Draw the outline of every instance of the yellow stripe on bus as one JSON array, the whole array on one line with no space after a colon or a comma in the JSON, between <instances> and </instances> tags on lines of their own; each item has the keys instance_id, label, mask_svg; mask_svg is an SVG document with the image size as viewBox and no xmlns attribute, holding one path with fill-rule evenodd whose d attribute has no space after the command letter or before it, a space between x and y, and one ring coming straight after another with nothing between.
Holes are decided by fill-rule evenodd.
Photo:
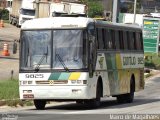
<instances>
[{"instance_id":1,"label":"yellow stripe on bus","mask_svg":"<svg viewBox=\"0 0 160 120\"><path fill-rule=\"evenodd\" d=\"M116 54L116 59L117 69L122 69L122 65L121 58L120 54Z\"/></svg>"},{"instance_id":2,"label":"yellow stripe on bus","mask_svg":"<svg viewBox=\"0 0 160 120\"><path fill-rule=\"evenodd\" d=\"M69 80L78 80L81 74L80 72L75 72L71 73L71 74L69 78Z\"/></svg>"}]
</instances>

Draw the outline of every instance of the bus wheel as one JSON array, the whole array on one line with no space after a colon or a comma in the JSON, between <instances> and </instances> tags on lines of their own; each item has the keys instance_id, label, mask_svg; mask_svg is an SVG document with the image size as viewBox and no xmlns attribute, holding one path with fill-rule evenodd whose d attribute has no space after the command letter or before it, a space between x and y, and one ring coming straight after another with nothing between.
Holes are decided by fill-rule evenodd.
<instances>
[{"instance_id":1,"label":"bus wheel","mask_svg":"<svg viewBox=\"0 0 160 120\"><path fill-rule=\"evenodd\" d=\"M125 95L118 95L117 98L117 102L120 103L125 103Z\"/></svg>"},{"instance_id":2,"label":"bus wheel","mask_svg":"<svg viewBox=\"0 0 160 120\"><path fill-rule=\"evenodd\" d=\"M132 103L134 99L135 85L135 83L133 79L131 79L130 86L130 93L126 94L126 102L128 103Z\"/></svg>"},{"instance_id":3,"label":"bus wheel","mask_svg":"<svg viewBox=\"0 0 160 120\"><path fill-rule=\"evenodd\" d=\"M95 99L92 99L86 102L90 105L88 106L92 108L96 108L100 107L101 101L100 100L102 92L102 91L101 87L102 89L100 82L97 83L96 97Z\"/></svg>"},{"instance_id":4,"label":"bus wheel","mask_svg":"<svg viewBox=\"0 0 160 120\"><path fill-rule=\"evenodd\" d=\"M132 103L134 98L135 84L133 79L131 79L130 86L130 93L125 94L121 95L118 95L117 98L117 102L119 103L123 103L127 102L128 103Z\"/></svg>"},{"instance_id":5,"label":"bus wheel","mask_svg":"<svg viewBox=\"0 0 160 120\"><path fill-rule=\"evenodd\" d=\"M85 102L82 100L78 100L77 99L76 104L83 104Z\"/></svg>"},{"instance_id":6,"label":"bus wheel","mask_svg":"<svg viewBox=\"0 0 160 120\"><path fill-rule=\"evenodd\" d=\"M37 110L43 110L45 108L46 102L45 100L34 100L34 104Z\"/></svg>"}]
</instances>

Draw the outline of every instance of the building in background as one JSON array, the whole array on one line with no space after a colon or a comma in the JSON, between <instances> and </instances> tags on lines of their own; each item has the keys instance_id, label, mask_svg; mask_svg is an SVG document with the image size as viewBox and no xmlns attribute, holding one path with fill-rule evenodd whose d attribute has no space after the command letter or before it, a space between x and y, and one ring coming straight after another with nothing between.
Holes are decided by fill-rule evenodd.
<instances>
[{"instance_id":1,"label":"building in background","mask_svg":"<svg viewBox=\"0 0 160 120\"><path fill-rule=\"evenodd\" d=\"M7 1L5 0L0 0L0 9L2 9L6 8Z\"/></svg>"},{"instance_id":2,"label":"building in background","mask_svg":"<svg viewBox=\"0 0 160 120\"><path fill-rule=\"evenodd\" d=\"M141 2L141 8L143 13L147 13L160 12L160 0L141 0L142 4Z\"/></svg>"}]
</instances>

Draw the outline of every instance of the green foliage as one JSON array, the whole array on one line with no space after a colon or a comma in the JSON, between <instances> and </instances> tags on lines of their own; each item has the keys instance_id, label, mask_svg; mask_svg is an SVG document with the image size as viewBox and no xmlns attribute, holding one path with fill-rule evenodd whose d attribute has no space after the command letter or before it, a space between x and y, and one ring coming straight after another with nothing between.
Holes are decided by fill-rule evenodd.
<instances>
[{"instance_id":1,"label":"green foliage","mask_svg":"<svg viewBox=\"0 0 160 120\"><path fill-rule=\"evenodd\" d=\"M153 75L154 74L149 73L143 77L147 78Z\"/></svg>"},{"instance_id":2,"label":"green foliage","mask_svg":"<svg viewBox=\"0 0 160 120\"><path fill-rule=\"evenodd\" d=\"M0 100L5 99L15 99L19 98L19 89L18 80L1 80L0 83Z\"/></svg>"},{"instance_id":3,"label":"green foliage","mask_svg":"<svg viewBox=\"0 0 160 120\"><path fill-rule=\"evenodd\" d=\"M146 56L145 59L145 67L155 69L160 70L160 56L155 54L146 54L148 55L144 55Z\"/></svg>"},{"instance_id":4,"label":"green foliage","mask_svg":"<svg viewBox=\"0 0 160 120\"><path fill-rule=\"evenodd\" d=\"M98 2L95 2L91 1L93 2L88 2L88 7L89 5L88 10L88 16L93 18L94 17L102 17L103 15L103 9L104 11L102 4Z\"/></svg>"},{"instance_id":5,"label":"green foliage","mask_svg":"<svg viewBox=\"0 0 160 120\"><path fill-rule=\"evenodd\" d=\"M33 105L33 101L29 100L27 101L23 101L19 99L19 83L18 85L19 81L17 80L1 80L0 83L0 100L5 101L4 105L5 104L9 105L7 106L17 107L18 105L23 106L31 106Z\"/></svg>"},{"instance_id":6,"label":"green foliage","mask_svg":"<svg viewBox=\"0 0 160 120\"><path fill-rule=\"evenodd\" d=\"M33 101L26 101L25 104L27 106L33 106L34 105Z\"/></svg>"},{"instance_id":7,"label":"green foliage","mask_svg":"<svg viewBox=\"0 0 160 120\"><path fill-rule=\"evenodd\" d=\"M145 67L155 69L156 67L156 65L151 61L145 61Z\"/></svg>"},{"instance_id":8,"label":"green foliage","mask_svg":"<svg viewBox=\"0 0 160 120\"><path fill-rule=\"evenodd\" d=\"M93 18L96 17L102 17L104 8L103 7L103 6L101 2L101 0L82 0L80 1L88 6L88 16Z\"/></svg>"},{"instance_id":9,"label":"green foliage","mask_svg":"<svg viewBox=\"0 0 160 120\"><path fill-rule=\"evenodd\" d=\"M9 11L5 9L0 9L0 13L2 14L2 19L5 20L9 20Z\"/></svg>"},{"instance_id":10,"label":"green foliage","mask_svg":"<svg viewBox=\"0 0 160 120\"><path fill-rule=\"evenodd\" d=\"M6 105L13 107L18 107L18 105L23 107L24 106L33 106L33 101L29 100L28 101L24 101L17 99L15 100L8 100L6 101Z\"/></svg>"}]
</instances>

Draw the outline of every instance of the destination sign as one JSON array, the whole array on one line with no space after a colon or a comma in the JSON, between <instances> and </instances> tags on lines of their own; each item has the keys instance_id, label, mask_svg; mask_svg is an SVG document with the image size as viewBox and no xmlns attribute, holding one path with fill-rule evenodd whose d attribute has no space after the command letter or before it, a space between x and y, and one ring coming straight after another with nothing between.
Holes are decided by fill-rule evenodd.
<instances>
[{"instance_id":1,"label":"destination sign","mask_svg":"<svg viewBox=\"0 0 160 120\"><path fill-rule=\"evenodd\" d=\"M143 54L121 54L121 56L122 68L132 68L130 67L135 68L140 68L144 67L144 58Z\"/></svg>"}]
</instances>

